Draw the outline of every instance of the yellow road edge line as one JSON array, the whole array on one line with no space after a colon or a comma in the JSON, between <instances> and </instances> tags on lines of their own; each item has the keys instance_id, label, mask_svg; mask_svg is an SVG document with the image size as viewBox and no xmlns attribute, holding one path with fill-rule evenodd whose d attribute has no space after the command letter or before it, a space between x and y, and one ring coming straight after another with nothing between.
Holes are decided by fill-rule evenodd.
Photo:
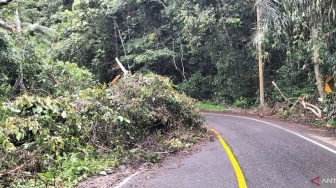
<instances>
[{"instance_id":1,"label":"yellow road edge line","mask_svg":"<svg viewBox=\"0 0 336 188\"><path fill-rule=\"evenodd\" d=\"M224 140L216 130L212 128L212 131L216 134L220 141L223 147L228 155L229 158L231 162L233 167L236 174L237 179L239 187L240 188L247 188L246 182L244 176L240 167L235 157L229 147Z\"/></svg>"}]
</instances>

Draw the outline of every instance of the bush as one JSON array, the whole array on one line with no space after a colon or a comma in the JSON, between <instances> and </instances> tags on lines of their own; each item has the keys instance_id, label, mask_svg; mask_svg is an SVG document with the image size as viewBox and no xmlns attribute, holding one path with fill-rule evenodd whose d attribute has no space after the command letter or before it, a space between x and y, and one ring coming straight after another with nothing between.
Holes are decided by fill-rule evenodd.
<instances>
[{"instance_id":1,"label":"bush","mask_svg":"<svg viewBox=\"0 0 336 188\"><path fill-rule=\"evenodd\" d=\"M44 92L43 94L47 93L54 96L54 97L71 95L81 90L95 86L97 82L95 81L92 73L88 69L78 67L78 65L70 62L56 61L57 62L52 62L44 64L43 70L38 76L39 81L38 88L42 88Z\"/></svg>"}]
</instances>

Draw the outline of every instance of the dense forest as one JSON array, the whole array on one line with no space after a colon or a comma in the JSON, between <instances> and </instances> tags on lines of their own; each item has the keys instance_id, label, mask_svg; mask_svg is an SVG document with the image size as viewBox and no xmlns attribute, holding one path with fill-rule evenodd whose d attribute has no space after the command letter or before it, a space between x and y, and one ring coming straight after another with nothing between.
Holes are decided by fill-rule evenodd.
<instances>
[{"instance_id":1,"label":"dense forest","mask_svg":"<svg viewBox=\"0 0 336 188\"><path fill-rule=\"evenodd\" d=\"M75 185L80 175L93 173L92 169L85 168L100 160L98 152L119 152L118 157L123 156L126 149L131 149L153 132L158 136L157 130L199 129L201 133L202 116L195 105L195 100L247 108L261 105L271 107L289 97L298 97L328 111L330 94L324 92L325 77L334 75L336 66L336 52L335 2L330 0L323 1L292 0L254 0L189 0L26 0L0 0L0 154L0 183L9 186L48 186L62 187ZM158 156L139 149L126 155L140 154L150 160ZM184 141L174 140L172 136L170 142L161 147L170 149ZM75 170L69 172L69 166L68 161L77 161ZM125 73L116 62L117 57L130 74ZM272 85L273 80L281 92ZM318 102L317 98L324 98L324 102ZM58 169L68 170L66 175ZM108 164L117 166L115 161Z\"/></svg>"},{"instance_id":2,"label":"dense forest","mask_svg":"<svg viewBox=\"0 0 336 188\"><path fill-rule=\"evenodd\" d=\"M273 104L280 97L270 82L275 80L283 92L295 96L308 95L315 100L324 93L319 88L327 75L333 75L334 65L334 11L332 1L320 3L301 1L286 2L258 1L260 5L261 28L257 29L256 1L228 1L224 0L200 1L162 1L158 0L118 1L102 1L59 0L51 2L41 0L18 2L2 3L1 10L1 94L2 98L18 94L21 87L13 87L22 78L22 86L34 93L50 81L41 77L53 62L73 62L79 67L84 67L92 73L95 79L102 83L108 83L120 73L115 67L114 57L118 57L125 66L134 73L139 72L151 72L170 77L179 89L195 99L230 103L247 103L244 105L259 105L259 82L257 45L261 44L264 71L266 104ZM18 20L21 26L15 25ZM318 56L314 55L315 48Z\"/></svg>"}]
</instances>

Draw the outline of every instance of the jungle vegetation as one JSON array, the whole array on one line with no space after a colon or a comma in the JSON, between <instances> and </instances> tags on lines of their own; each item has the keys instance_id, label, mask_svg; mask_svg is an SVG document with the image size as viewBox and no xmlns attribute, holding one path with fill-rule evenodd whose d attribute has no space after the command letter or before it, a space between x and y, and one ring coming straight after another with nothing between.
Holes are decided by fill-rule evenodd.
<instances>
[{"instance_id":1,"label":"jungle vegetation","mask_svg":"<svg viewBox=\"0 0 336 188\"><path fill-rule=\"evenodd\" d=\"M13 187L38 186L68 187L75 186L81 178L95 173L106 167L115 167L131 158L141 161L154 162L160 157L158 153L178 149L197 141L206 130L202 127L203 119L195 100L215 104L222 104L245 108L260 106L258 59L262 59L265 105L271 108L282 102L282 110L290 109L294 104L286 100L272 84L273 80L287 97L295 97L309 102L329 113L333 104L332 95L324 92L325 77L334 75L336 66L336 49L335 2L331 0L320 1L316 0L239 0L94 0L0 0L0 184ZM130 73L125 73L116 63L116 57ZM179 137L183 131L190 133L187 137ZM153 148L148 146L154 139L156 144ZM334 126L333 116L329 116L330 123ZM318 102L317 98L324 98L324 102ZM260 16L259 25L256 16Z\"/></svg>"}]
</instances>

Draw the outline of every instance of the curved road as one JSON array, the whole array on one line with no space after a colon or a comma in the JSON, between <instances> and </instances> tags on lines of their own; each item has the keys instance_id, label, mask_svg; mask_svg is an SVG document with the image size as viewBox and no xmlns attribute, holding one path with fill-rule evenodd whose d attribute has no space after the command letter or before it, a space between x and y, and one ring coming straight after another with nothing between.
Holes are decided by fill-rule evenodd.
<instances>
[{"instance_id":1,"label":"curved road","mask_svg":"<svg viewBox=\"0 0 336 188\"><path fill-rule=\"evenodd\" d=\"M302 188L319 187L323 188L336 187L336 140L335 133L332 134L320 129L312 129L306 126L301 125L254 118L231 116L233 115L206 114L206 123L215 129L230 149L225 150L220 140L204 144L198 147L198 151L190 153L185 153L185 156L170 157L160 166L155 167L149 170L139 172L128 181L114 187L144 187L173 188L177 187L186 188L215 188L226 187L230 188L239 187L244 187L242 180L246 183L247 187L254 188ZM227 152L232 152L233 156L237 161L236 166L240 167L243 178L237 178L237 172L230 157Z\"/></svg>"}]
</instances>

